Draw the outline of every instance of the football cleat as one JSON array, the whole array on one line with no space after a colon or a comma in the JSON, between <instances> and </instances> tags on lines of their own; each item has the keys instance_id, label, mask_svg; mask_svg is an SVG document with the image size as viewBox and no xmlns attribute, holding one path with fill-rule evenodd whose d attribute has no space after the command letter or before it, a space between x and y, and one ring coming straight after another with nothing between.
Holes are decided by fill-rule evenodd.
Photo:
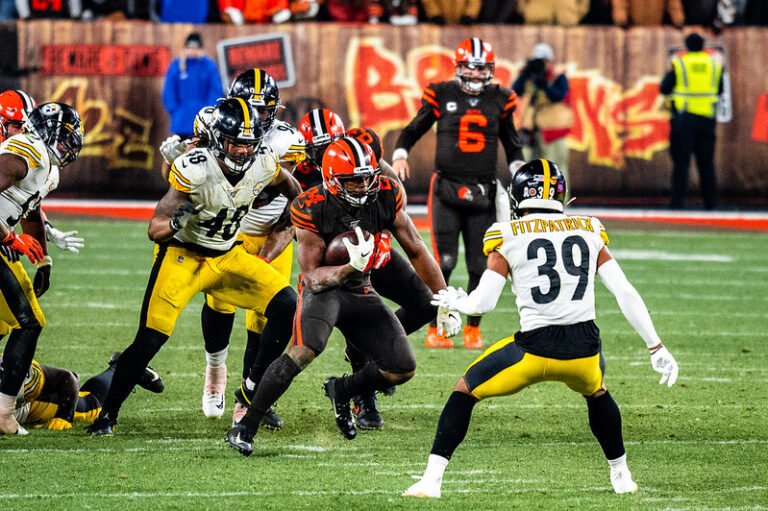
<instances>
[{"instance_id":1,"label":"football cleat","mask_svg":"<svg viewBox=\"0 0 768 511\"><path fill-rule=\"evenodd\" d=\"M17 435L21 436L28 435L28 431L19 424L15 416L11 413L0 414L0 435Z\"/></svg>"},{"instance_id":2,"label":"football cleat","mask_svg":"<svg viewBox=\"0 0 768 511\"><path fill-rule=\"evenodd\" d=\"M388 397L392 396L396 393L397 387L393 385L382 390L381 393Z\"/></svg>"},{"instance_id":3,"label":"football cleat","mask_svg":"<svg viewBox=\"0 0 768 511\"><path fill-rule=\"evenodd\" d=\"M253 452L252 444L253 440L253 435L248 432L246 426L241 424L237 424L230 429L227 433L225 439L230 445L230 447L236 450L246 457L250 456Z\"/></svg>"},{"instance_id":4,"label":"football cleat","mask_svg":"<svg viewBox=\"0 0 768 511\"><path fill-rule=\"evenodd\" d=\"M164 383L158 372L151 367L147 366L138 383L138 385L148 391L155 393L162 393L164 390ZM113 353L108 362L108 367L115 367L122 353L118 351Z\"/></svg>"},{"instance_id":5,"label":"football cleat","mask_svg":"<svg viewBox=\"0 0 768 511\"><path fill-rule=\"evenodd\" d=\"M612 470L610 476L612 487L617 494L634 493L639 489L637 484L633 480L630 471L626 468L622 469Z\"/></svg>"},{"instance_id":6,"label":"football cleat","mask_svg":"<svg viewBox=\"0 0 768 511\"><path fill-rule=\"evenodd\" d=\"M280 417L271 406L265 413L261 421L261 425L268 429L275 430L281 430L284 424Z\"/></svg>"},{"instance_id":7,"label":"football cleat","mask_svg":"<svg viewBox=\"0 0 768 511\"><path fill-rule=\"evenodd\" d=\"M443 336L438 335L437 331L437 327L430 325L428 328L427 333L426 340L425 344L427 348L436 349L454 349L454 344L450 339Z\"/></svg>"},{"instance_id":8,"label":"football cleat","mask_svg":"<svg viewBox=\"0 0 768 511\"><path fill-rule=\"evenodd\" d=\"M377 401L375 392L367 395L357 396L353 399L353 411L356 421L357 427L364 430L380 429L384 426L384 421L378 409Z\"/></svg>"},{"instance_id":9,"label":"football cleat","mask_svg":"<svg viewBox=\"0 0 768 511\"><path fill-rule=\"evenodd\" d=\"M463 342L466 349L482 349L484 348L482 335L480 331L479 326L475 325L471 325L467 324L469 325L465 325L463 333Z\"/></svg>"},{"instance_id":10,"label":"football cleat","mask_svg":"<svg viewBox=\"0 0 768 511\"><path fill-rule=\"evenodd\" d=\"M204 388L202 399L202 408L205 416L209 418L219 418L224 414L225 408L225 396L227 377L227 367L225 363L217 366L206 365Z\"/></svg>"},{"instance_id":11,"label":"football cleat","mask_svg":"<svg viewBox=\"0 0 768 511\"><path fill-rule=\"evenodd\" d=\"M428 481L422 479L415 483L402 493L402 496L407 496L425 498L441 498L441 484L436 482Z\"/></svg>"},{"instance_id":12,"label":"football cleat","mask_svg":"<svg viewBox=\"0 0 768 511\"><path fill-rule=\"evenodd\" d=\"M338 398L336 390L336 385L337 378L331 376L322 384L326 395L330 400L334 411L336 424L337 428L346 439L351 440L356 437L356 430L348 400L342 401Z\"/></svg>"},{"instance_id":13,"label":"football cleat","mask_svg":"<svg viewBox=\"0 0 768 511\"><path fill-rule=\"evenodd\" d=\"M98 417L91 425L86 428L86 432L92 436L114 436L114 428L116 424L116 420L113 420L107 417Z\"/></svg>"}]
</instances>

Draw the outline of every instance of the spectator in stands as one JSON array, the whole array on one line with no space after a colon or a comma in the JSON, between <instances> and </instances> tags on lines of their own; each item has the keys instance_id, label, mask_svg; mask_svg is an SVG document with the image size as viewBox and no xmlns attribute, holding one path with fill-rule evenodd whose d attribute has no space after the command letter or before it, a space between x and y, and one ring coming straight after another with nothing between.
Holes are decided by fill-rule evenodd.
<instances>
[{"instance_id":1,"label":"spectator in stands","mask_svg":"<svg viewBox=\"0 0 768 511\"><path fill-rule=\"evenodd\" d=\"M482 6L482 0L422 0L422 4L427 18L429 22L440 25L461 23L463 25L469 25L476 22Z\"/></svg>"},{"instance_id":2,"label":"spectator in stands","mask_svg":"<svg viewBox=\"0 0 768 511\"><path fill-rule=\"evenodd\" d=\"M220 22L222 18L218 4L216 0L154 0L159 8L160 21L167 23L191 23L200 24L210 22Z\"/></svg>"},{"instance_id":3,"label":"spectator in stands","mask_svg":"<svg viewBox=\"0 0 768 511\"><path fill-rule=\"evenodd\" d=\"M80 0L72 0L52 2L44 2L25 0L15 0L16 7L19 19L79 19L82 13L82 4Z\"/></svg>"},{"instance_id":4,"label":"spectator in stands","mask_svg":"<svg viewBox=\"0 0 768 511\"><path fill-rule=\"evenodd\" d=\"M518 5L518 0L483 0L480 13L477 20L478 23L491 24L507 24L511 23L518 24L523 22L523 17L519 14Z\"/></svg>"},{"instance_id":5,"label":"spectator in stands","mask_svg":"<svg viewBox=\"0 0 768 511\"><path fill-rule=\"evenodd\" d=\"M581 24L588 25L613 25L612 10L611 6L612 0L591 0L589 9L587 13L581 21Z\"/></svg>"},{"instance_id":6,"label":"spectator in stands","mask_svg":"<svg viewBox=\"0 0 768 511\"><path fill-rule=\"evenodd\" d=\"M658 26L663 24L666 12L675 27L680 28L684 25L685 18L681 0L612 0L613 18L615 24L623 28L626 28L631 25L640 26Z\"/></svg>"},{"instance_id":7,"label":"spectator in stands","mask_svg":"<svg viewBox=\"0 0 768 511\"><path fill-rule=\"evenodd\" d=\"M199 33L193 32L186 39L181 55L172 61L166 73L162 95L163 103L171 118L171 132L183 138L191 138L196 114L204 106L215 105L219 99L224 97L224 92L215 61L204 52L202 38Z\"/></svg>"},{"instance_id":8,"label":"spectator in stands","mask_svg":"<svg viewBox=\"0 0 768 511\"><path fill-rule=\"evenodd\" d=\"M15 3L15 0L0 0L0 21L15 20L18 16L18 14Z\"/></svg>"},{"instance_id":9,"label":"spectator in stands","mask_svg":"<svg viewBox=\"0 0 768 511\"><path fill-rule=\"evenodd\" d=\"M521 120L519 132L523 143L523 154L526 161L538 158L542 158L555 162L567 180L568 149L566 139L573 122L573 115L567 100L569 85L567 77L562 73L554 73L554 52L550 45L544 42L535 45L528 61L513 84L512 89L520 98Z\"/></svg>"},{"instance_id":10,"label":"spectator in stands","mask_svg":"<svg viewBox=\"0 0 768 511\"><path fill-rule=\"evenodd\" d=\"M287 22L291 19L290 0L219 0L219 4L223 17L224 22L239 25L246 23L270 23L279 24Z\"/></svg>"},{"instance_id":11,"label":"spectator in stands","mask_svg":"<svg viewBox=\"0 0 768 511\"><path fill-rule=\"evenodd\" d=\"M400 26L409 25L415 25L418 21L418 5L417 0L369 0L368 7L369 23L375 24L387 18L392 25Z\"/></svg>"},{"instance_id":12,"label":"spectator in stands","mask_svg":"<svg viewBox=\"0 0 768 511\"><path fill-rule=\"evenodd\" d=\"M717 193L714 159L716 136L716 116L718 99L723 87L723 65L720 57L716 52L704 49L704 38L695 32L685 38L686 51L676 54L672 59L672 69L667 72L663 78L660 86L660 93L671 97L670 138L669 146L673 164L671 194L671 209L679 209L683 207L687 190L689 168L691 155L695 156L705 209L715 209Z\"/></svg>"},{"instance_id":13,"label":"spectator in stands","mask_svg":"<svg viewBox=\"0 0 768 511\"><path fill-rule=\"evenodd\" d=\"M526 24L546 24L566 26L572 26L577 25L587 12L589 7L589 0L519 0L519 9L524 19Z\"/></svg>"},{"instance_id":14,"label":"spectator in stands","mask_svg":"<svg viewBox=\"0 0 768 511\"><path fill-rule=\"evenodd\" d=\"M321 8L321 14L319 15L322 19L334 22L367 22L369 19L368 4L368 0L326 0Z\"/></svg>"}]
</instances>

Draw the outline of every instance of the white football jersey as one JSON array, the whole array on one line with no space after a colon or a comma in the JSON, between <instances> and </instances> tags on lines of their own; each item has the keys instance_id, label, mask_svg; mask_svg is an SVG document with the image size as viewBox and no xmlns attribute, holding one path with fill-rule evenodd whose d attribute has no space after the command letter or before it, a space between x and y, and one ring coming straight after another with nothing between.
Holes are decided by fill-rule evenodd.
<instances>
[{"instance_id":1,"label":"white football jersey","mask_svg":"<svg viewBox=\"0 0 768 511\"><path fill-rule=\"evenodd\" d=\"M278 155L281 163L295 165L306 159L304 139L297 129L283 121L275 120L273 126L265 136L264 143L268 144ZM277 221L285 209L288 200L284 195L279 195L270 202L262 206L252 209L243 220L241 229L243 233L260 236L268 234L271 228Z\"/></svg>"},{"instance_id":2,"label":"white football jersey","mask_svg":"<svg viewBox=\"0 0 768 511\"><path fill-rule=\"evenodd\" d=\"M47 148L43 142L37 137L24 133L12 136L0 145L0 154L6 153L15 155L23 159L27 166L27 174L23 179L0 193L0 221L4 222L11 229L23 218L38 207L44 197L58 186L59 180L59 168L51 163Z\"/></svg>"},{"instance_id":3,"label":"white football jersey","mask_svg":"<svg viewBox=\"0 0 768 511\"><path fill-rule=\"evenodd\" d=\"M191 202L196 206L203 204L203 209L182 229L175 234L174 238L181 242L193 244L218 251L228 251L234 244L242 221L250 209L255 198L273 181L280 171L277 155L268 145L262 143L257 152L255 160L236 184L232 185L224 175L213 153L208 148L197 148L177 158L171 167L169 178L170 185L182 192L190 195Z\"/></svg>"},{"instance_id":4,"label":"white football jersey","mask_svg":"<svg viewBox=\"0 0 768 511\"><path fill-rule=\"evenodd\" d=\"M496 250L507 260L523 332L550 325L567 325L595 319L594 293L597 255L608 242L604 228L598 218L583 216L568 216L562 213L550 214L536 213L513 221L494 223L485 233L483 251L487 255Z\"/></svg>"}]
</instances>

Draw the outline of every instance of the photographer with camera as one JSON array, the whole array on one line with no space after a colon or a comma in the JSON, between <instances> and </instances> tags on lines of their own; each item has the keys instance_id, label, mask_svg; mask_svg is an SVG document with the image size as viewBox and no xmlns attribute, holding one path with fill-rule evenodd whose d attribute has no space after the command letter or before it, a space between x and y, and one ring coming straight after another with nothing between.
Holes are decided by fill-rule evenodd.
<instances>
[{"instance_id":1,"label":"photographer with camera","mask_svg":"<svg viewBox=\"0 0 768 511\"><path fill-rule=\"evenodd\" d=\"M519 131L523 147L523 153L526 161L541 158L556 162L562 173L567 176L568 150L566 138L573 123L573 114L568 103L569 82L565 74L555 74L553 65L554 57L553 49L546 43L539 43L534 47L530 57L511 87L520 98L519 107L521 113Z\"/></svg>"}]
</instances>

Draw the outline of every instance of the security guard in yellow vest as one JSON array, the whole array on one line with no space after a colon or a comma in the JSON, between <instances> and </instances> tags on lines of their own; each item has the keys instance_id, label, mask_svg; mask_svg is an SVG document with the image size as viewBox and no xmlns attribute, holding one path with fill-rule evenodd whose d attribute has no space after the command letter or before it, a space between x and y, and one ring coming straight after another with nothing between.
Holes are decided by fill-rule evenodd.
<instances>
[{"instance_id":1,"label":"security guard in yellow vest","mask_svg":"<svg viewBox=\"0 0 768 511\"><path fill-rule=\"evenodd\" d=\"M700 181L700 186L705 209L715 209L717 190L714 163L716 120L716 109L719 95L722 91L723 66L717 54L704 49L704 39L698 33L692 33L685 39L686 51L673 57L671 70L666 73L661 83L660 92L671 98L670 141L670 153L673 163L671 202L671 209L682 209L687 190L688 172L691 154L695 155Z\"/></svg>"}]
</instances>

